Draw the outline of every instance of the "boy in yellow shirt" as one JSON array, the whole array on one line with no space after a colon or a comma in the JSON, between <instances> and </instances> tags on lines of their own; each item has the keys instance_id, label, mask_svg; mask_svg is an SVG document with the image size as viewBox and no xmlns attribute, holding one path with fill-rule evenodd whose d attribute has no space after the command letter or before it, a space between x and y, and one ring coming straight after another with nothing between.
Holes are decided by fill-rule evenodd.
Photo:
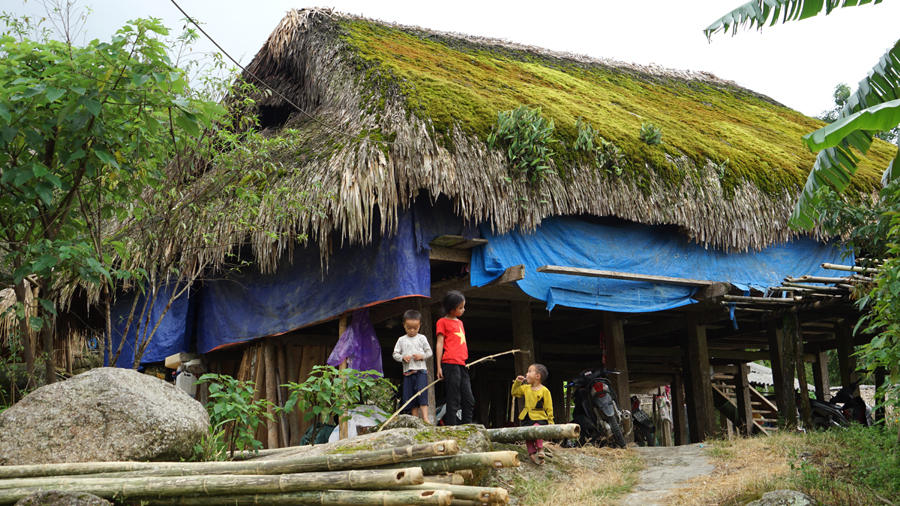
<instances>
[{"instance_id":1,"label":"boy in yellow shirt","mask_svg":"<svg viewBox=\"0 0 900 506\"><path fill-rule=\"evenodd\" d=\"M513 384L511 393L512 397L525 397L525 407L518 417L522 426L529 426L553 424L553 406L550 391L541 384L548 377L548 370L543 364L531 364L525 376L518 376ZM544 463L543 440L527 440L526 445L530 458L535 464L540 465Z\"/></svg>"}]
</instances>

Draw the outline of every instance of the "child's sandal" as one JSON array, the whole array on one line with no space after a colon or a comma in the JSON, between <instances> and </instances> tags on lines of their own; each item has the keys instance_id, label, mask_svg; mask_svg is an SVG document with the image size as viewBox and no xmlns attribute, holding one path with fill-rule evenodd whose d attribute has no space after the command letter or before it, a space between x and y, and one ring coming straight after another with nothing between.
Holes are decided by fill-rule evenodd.
<instances>
[{"instance_id":1,"label":"child's sandal","mask_svg":"<svg viewBox=\"0 0 900 506\"><path fill-rule=\"evenodd\" d=\"M530 456L529 457L534 464L537 465L541 465L544 463L542 458L541 458L536 454L538 453L532 453L528 455Z\"/></svg>"},{"instance_id":2,"label":"child's sandal","mask_svg":"<svg viewBox=\"0 0 900 506\"><path fill-rule=\"evenodd\" d=\"M536 454L541 460L544 460L546 457L545 453L543 449L541 449L537 451Z\"/></svg>"}]
</instances>

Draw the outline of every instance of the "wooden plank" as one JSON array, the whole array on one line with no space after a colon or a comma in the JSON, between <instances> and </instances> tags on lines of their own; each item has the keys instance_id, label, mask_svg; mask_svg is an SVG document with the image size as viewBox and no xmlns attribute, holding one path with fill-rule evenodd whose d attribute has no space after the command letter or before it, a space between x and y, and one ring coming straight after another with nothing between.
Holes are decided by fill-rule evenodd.
<instances>
[{"instance_id":1,"label":"wooden plank","mask_svg":"<svg viewBox=\"0 0 900 506\"><path fill-rule=\"evenodd\" d=\"M689 381L690 396L688 404L689 410L689 423L692 442L702 442L715 434L711 383L711 375L705 327L697 323L696 314L688 314L687 362L689 366Z\"/></svg>"},{"instance_id":2,"label":"wooden plank","mask_svg":"<svg viewBox=\"0 0 900 506\"><path fill-rule=\"evenodd\" d=\"M812 365L813 377L814 385L816 389L816 399L822 402L827 402L830 398L830 390L828 364L828 354L824 351L819 351L814 354L815 360Z\"/></svg>"},{"instance_id":3,"label":"wooden plank","mask_svg":"<svg viewBox=\"0 0 900 506\"><path fill-rule=\"evenodd\" d=\"M619 374L610 374L611 386L616 393L621 409L626 409L630 404L630 395L628 369L624 339L623 323L622 319L612 312L604 312L604 338L607 361L607 368L619 371ZM632 441L634 436L628 436Z\"/></svg>"},{"instance_id":4,"label":"wooden plank","mask_svg":"<svg viewBox=\"0 0 900 506\"><path fill-rule=\"evenodd\" d=\"M432 246L429 252L429 256L430 260L437 260L464 263L470 263L471 259L471 249L456 249L437 246Z\"/></svg>"},{"instance_id":5,"label":"wooden plank","mask_svg":"<svg viewBox=\"0 0 900 506\"><path fill-rule=\"evenodd\" d=\"M548 265L537 268L537 272L553 274L560 274L591 277L636 281L685 286L702 287L714 285L715 281L698 280L682 278L620 272L589 269Z\"/></svg>"},{"instance_id":6,"label":"wooden plank","mask_svg":"<svg viewBox=\"0 0 900 506\"><path fill-rule=\"evenodd\" d=\"M434 238L429 244L431 247L437 246L449 248L464 249L470 249L488 242L488 240L480 238L472 238L470 239L463 236L453 235L445 235Z\"/></svg>"}]
</instances>

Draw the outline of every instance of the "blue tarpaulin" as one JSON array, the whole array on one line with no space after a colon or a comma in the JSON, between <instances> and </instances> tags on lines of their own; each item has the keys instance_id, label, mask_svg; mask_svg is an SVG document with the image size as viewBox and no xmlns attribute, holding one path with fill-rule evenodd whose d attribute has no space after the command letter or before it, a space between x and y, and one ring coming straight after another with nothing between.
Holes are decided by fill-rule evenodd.
<instances>
[{"instance_id":1,"label":"blue tarpaulin","mask_svg":"<svg viewBox=\"0 0 900 506\"><path fill-rule=\"evenodd\" d=\"M190 288L173 301L171 307L160 322L161 317L173 290L179 289L173 284L162 288L156 297L149 318L140 319L144 308L144 296L139 294L130 294L119 297L112 309L113 334L111 343L113 356L122 341L135 296L139 298L129 330L128 337L122 345L122 350L116 362L115 367L133 368L135 351L138 346L136 340L139 336L142 341L146 339L158 322L159 326L147 345L144 353L141 358L141 363L148 363L160 361L173 354L190 351L190 333L193 320L194 299L195 292ZM103 362L108 366L111 357L108 350ZM142 330L146 327L150 328L146 333ZM139 327L142 331L138 334Z\"/></svg>"},{"instance_id":2,"label":"blue tarpaulin","mask_svg":"<svg viewBox=\"0 0 900 506\"><path fill-rule=\"evenodd\" d=\"M493 234L488 226L482 226L482 233L489 243L474 249L471 265L471 284L481 286L495 279L508 267L525 264L525 278L517 282L520 288L530 296L547 302L548 311L558 304L569 307L620 312L647 312L664 310L690 304L696 288L672 285L567 275L538 273L536 269L544 265L552 265L723 282L765 290L770 286L779 285L785 276L809 275L831 277L837 274L819 267L823 262L843 263L840 250L831 244L824 244L808 238L800 238L788 243L773 245L759 252L730 253L704 248L668 227L642 225L618 220L565 217L552 217L544 220L534 233Z\"/></svg>"},{"instance_id":3,"label":"blue tarpaulin","mask_svg":"<svg viewBox=\"0 0 900 506\"><path fill-rule=\"evenodd\" d=\"M345 312L392 299L409 296L429 296L431 283L429 253L417 247L413 213L409 211L400 216L397 232L390 237L375 236L369 246L337 246L329 257L327 270L323 271L318 247L295 248L292 260L282 259L275 273L264 275L251 266L243 273L230 274L226 279L204 282L198 308L198 351L205 353L222 346L265 336L280 334L327 319Z\"/></svg>"}]
</instances>

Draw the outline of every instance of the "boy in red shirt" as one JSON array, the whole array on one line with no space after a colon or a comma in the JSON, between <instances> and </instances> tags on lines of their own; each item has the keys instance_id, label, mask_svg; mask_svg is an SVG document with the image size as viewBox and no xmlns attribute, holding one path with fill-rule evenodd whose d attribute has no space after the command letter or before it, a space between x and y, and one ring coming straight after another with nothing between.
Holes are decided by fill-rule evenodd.
<instances>
[{"instance_id":1,"label":"boy in red shirt","mask_svg":"<svg viewBox=\"0 0 900 506\"><path fill-rule=\"evenodd\" d=\"M464 327L459 319L465 311L465 298L459 291L449 291L443 299L443 310L446 315L438 320L436 331L437 375L446 382L446 411L443 419L446 426L472 423L473 419L474 402L469 375L465 364L468 354Z\"/></svg>"}]
</instances>

